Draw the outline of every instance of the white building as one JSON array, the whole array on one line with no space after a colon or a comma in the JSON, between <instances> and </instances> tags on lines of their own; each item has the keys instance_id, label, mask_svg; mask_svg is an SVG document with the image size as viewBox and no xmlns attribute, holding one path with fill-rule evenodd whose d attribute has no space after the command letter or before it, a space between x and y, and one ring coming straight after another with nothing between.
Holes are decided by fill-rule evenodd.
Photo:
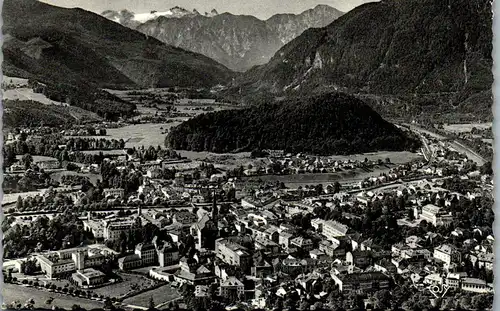
<instances>
[{"instance_id":1,"label":"white building","mask_svg":"<svg viewBox=\"0 0 500 311\"><path fill-rule=\"evenodd\" d=\"M474 278L463 278L461 281L461 289L464 291L472 292L477 293L487 293L492 292L492 290L491 286L486 283L486 281L480 279Z\"/></svg>"},{"instance_id":2,"label":"white building","mask_svg":"<svg viewBox=\"0 0 500 311\"><path fill-rule=\"evenodd\" d=\"M453 245L445 244L444 244L439 246L434 249L434 258L441 261L445 263L446 266L448 266L452 263L460 263L461 261L461 254Z\"/></svg>"},{"instance_id":3,"label":"white building","mask_svg":"<svg viewBox=\"0 0 500 311\"><path fill-rule=\"evenodd\" d=\"M419 217L421 219L433 224L435 226L440 226L447 225L453 222L453 218L451 214L452 213L447 213L443 212L441 208L432 204L427 204L422 208L422 212Z\"/></svg>"},{"instance_id":4,"label":"white building","mask_svg":"<svg viewBox=\"0 0 500 311\"><path fill-rule=\"evenodd\" d=\"M103 190L103 194L105 198L111 197L118 198L123 198L124 196L124 189L120 188L108 188Z\"/></svg>"},{"instance_id":5,"label":"white building","mask_svg":"<svg viewBox=\"0 0 500 311\"><path fill-rule=\"evenodd\" d=\"M330 221L325 221L323 224L323 229L322 234L329 240L331 240L337 237L342 237L346 235L349 228L347 226L336 221Z\"/></svg>"}]
</instances>

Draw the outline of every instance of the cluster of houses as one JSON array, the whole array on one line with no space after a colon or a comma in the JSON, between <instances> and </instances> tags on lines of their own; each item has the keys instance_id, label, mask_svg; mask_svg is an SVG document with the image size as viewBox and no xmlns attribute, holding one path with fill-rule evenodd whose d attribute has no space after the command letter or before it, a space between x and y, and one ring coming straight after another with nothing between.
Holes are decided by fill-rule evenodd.
<instances>
[{"instance_id":1,"label":"cluster of houses","mask_svg":"<svg viewBox=\"0 0 500 311\"><path fill-rule=\"evenodd\" d=\"M247 301L260 308L268 307L265 297L298 297L323 301L335 290L347 294L368 294L401 286L400 278L412 283L415 290L424 290L436 297L450 292L491 293L492 287L485 274L492 271L494 259L493 250L494 239L487 228L477 227L465 229L455 227L454 205L461 200L473 200L486 194L483 186L492 180L476 171L466 170L468 163L466 158L446 158L446 146L437 144L432 151L438 164L427 165L423 160L394 167L387 172L350 185L328 184L322 187L286 188L275 186L258 187L228 202L216 202L216 194L240 191L240 180L228 177L222 168L200 169L203 163L184 159L164 159L142 162L125 153L110 157L119 164L117 171L134 169L143 173L143 182L132 195L121 188L102 189L105 203L137 203L137 211L129 209L128 214L113 211L102 217L95 217L88 211L83 227L97 239L114 242L132 234L143 232L145 225L152 224L162 232L163 240L156 236L118 254L105 248L87 247L36 254L37 262L49 279L67 277L80 287L105 286L108 278L100 269L105 260L113 260L121 270L147 269L149 277L171 283L193 285L195 297L210 297L214 286L218 288L217 294L231 301ZM361 220L367 210L377 203L404 197L404 205L398 213L397 226L412 228L425 228L425 234L409 235L392 245L378 245L375 239L362 229L354 230L351 219ZM385 164L380 162L345 160L341 161L331 157L292 156L276 150L269 150L269 164L265 168L253 167L244 171L244 175L332 172ZM443 181L449 177L445 168L451 166L461 173L461 179L470 179L477 187L464 194L443 189ZM165 169L175 169L175 176L166 180L161 177ZM454 241L464 236L465 232L473 236L460 247ZM83 192L74 192L71 197L77 205L83 197ZM56 163L44 163L45 168L56 167ZM320 217L318 210L330 215ZM336 212L343 216L330 216Z\"/></svg>"}]
</instances>

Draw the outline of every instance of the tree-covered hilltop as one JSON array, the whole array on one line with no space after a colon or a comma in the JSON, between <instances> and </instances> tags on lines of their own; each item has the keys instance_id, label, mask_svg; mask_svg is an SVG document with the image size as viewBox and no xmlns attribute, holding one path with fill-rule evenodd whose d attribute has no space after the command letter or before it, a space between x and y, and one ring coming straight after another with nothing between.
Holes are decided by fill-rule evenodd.
<instances>
[{"instance_id":1,"label":"tree-covered hilltop","mask_svg":"<svg viewBox=\"0 0 500 311\"><path fill-rule=\"evenodd\" d=\"M166 146L176 149L198 151L207 151L220 153L242 151L251 151L257 149L281 149L291 152L304 152L318 154L349 154L385 150L398 151L415 149L421 144L417 138L386 121L362 101L348 95L336 93L303 98L286 99L278 103L264 104L240 110L228 110L200 115L181 124L170 131L165 141Z\"/></svg>"}]
</instances>

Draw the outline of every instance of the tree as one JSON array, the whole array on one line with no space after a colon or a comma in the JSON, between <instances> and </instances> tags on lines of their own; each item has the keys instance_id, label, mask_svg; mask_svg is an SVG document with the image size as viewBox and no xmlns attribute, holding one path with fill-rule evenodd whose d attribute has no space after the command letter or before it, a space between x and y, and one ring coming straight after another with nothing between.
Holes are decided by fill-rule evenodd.
<instances>
[{"instance_id":1,"label":"tree","mask_svg":"<svg viewBox=\"0 0 500 311\"><path fill-rule=\"evenodd\" d=\"M104 303L104 309L113 310L115 308L110 298L108 297L106 297Z\"/></svg>"},{"instance_id":2,"label":"tree","mask_svg":"<svg viewBox=\"0 0 500 311\"><path fill-rule=\"evenodd\" d=\"M492 163L493 162L489 161L485 163L480 167L480 170L481 174L493 175Z\"/></svg>"},{"instance_id":3,"label":"tree","mask_svg":"<svg viewBox=\"0 0 500 311\"><path fill-rule=\"evenodd\" d=\"M83 309L80 305L74 304L71 308L72 311L85 311L85 309Z\"/></svg>"},{"instance_id":4,"label":"tree","mask_svg":"<svg viewBox=\"0 0 500 311\"><path fill-rule=\"evenodd\" d=\"M378 309L384 310L390 308L391 297L391 293L387 290L380 290L375 293L374 297L376 301L375 302L375 307Z\"/></svg>"},{"instance_id":5,"label":"tree","mask_svg":"<svg viewBox=\"0 0 500 311\"><path fill-rule=\"evenodd\" d=\"M493 301L493 296L491 295L485 294L483 295L475 295L472 299L472 305L474 309L479 310L486 310L491 308Z\"/></svg>"},{"instance_id":6,"label":"tree","mask_svg":"<svg viewBox=\"0 0 500 311\"><path fill-rule=\"evenodd\" d=\"M149 305L148 310L156 310L155 307L155 303L153 299L153 296L151 296L149 301Z\"/></svg>"},{"instance_id":7,"label":"tree","mask_svg":"<svg viewBox=\"0 0 500 311\"><path fill-rule=\"evenodd\" d=\"M54 299L55 298L51 297L45 301L45 304L50 305L51 305Z\"/></svg>"},{"instance_id":8,"label":"tree","mask_svg":"<svg viewBox=\"0 0 500 311\"><path fill-rule=\"evenodd\" d=\"M23 209L23 200L21 196L18 196L16 204L16 210L18 211L22 211Z\"/></svg>"},{"instance_id":9,"label":"tree","mask_svg":"<svg viewBox=\"0 0 500 311\"><path fill-rule=\"evenodd\" d=\"M339 193L341 188L341 185L337 180L334 184L334 193Z\"/></svg>"},{"instance_id":10,"label":"tree","mask_svg":"<svg viewBox=\"0 0 500 311\"><path fill-rule=\"evenodd\" d=\"M30 167L33 162L33 157L31 156L32 155L27 153L22 157L21 162L24 166L26 170L30 168Z\"/></svg>"},{"instance_id":11,"label":"tree","mask_svg":"<svg viewBox=\"0 0 500 311\"><path fill-rule=\"evenodd\" d=\"M413 209L409 209L407 213L408 217L409 220L411 221L415 220L415 217Z\"/></svg>"}]
</instances>

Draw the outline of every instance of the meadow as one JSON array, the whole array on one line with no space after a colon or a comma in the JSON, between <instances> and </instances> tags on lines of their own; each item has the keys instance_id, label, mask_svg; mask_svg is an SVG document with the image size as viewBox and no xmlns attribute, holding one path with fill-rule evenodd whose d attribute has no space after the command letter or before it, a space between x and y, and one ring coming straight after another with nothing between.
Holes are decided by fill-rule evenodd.
<instances>
[{"instance_id":1,"label":"meadow","mask_svg":"<svg viewBox=\"0 0 500 311\"><path fill-rule=\"evenodd\" d=\"M488 122L484 123L474 123L454 124L443 125L444 130L449 131L447 132L460 133L471 132L474 127L482 130L487 129L492 127L492 123L491 122Z\"/></svg>"},{"instance_id":2,"label":"meadow","mask_svg":"<svg viewBox=\"0 0 500 311\"><path fill-rule=\"evenodd\" d=\"M150 291L145 292L135 296L128 298L123 301L124 304L143 307L148 308L151 297L153 299L155 306L161 305L177 299L181 297L177 290L176 290L169 285L165 285Z\"/></svg>"}]
</instances>

